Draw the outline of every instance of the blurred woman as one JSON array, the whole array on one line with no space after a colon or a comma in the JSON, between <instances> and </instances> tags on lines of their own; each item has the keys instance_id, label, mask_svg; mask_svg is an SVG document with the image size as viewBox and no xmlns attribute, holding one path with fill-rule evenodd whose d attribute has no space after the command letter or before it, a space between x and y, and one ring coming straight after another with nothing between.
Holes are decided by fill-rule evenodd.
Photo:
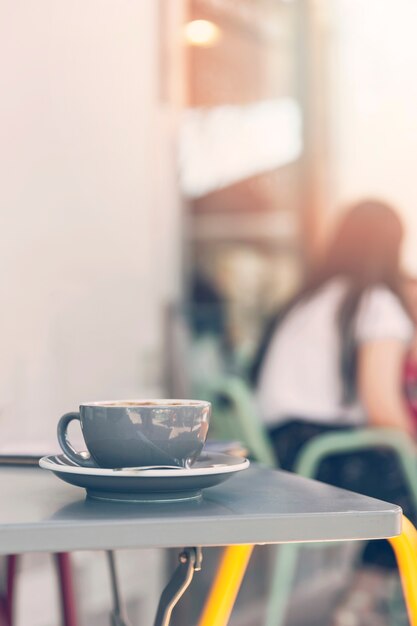
<instances>
[{"instance_id":1,"label":"blurred woman","mask_svg":"<svg viewBox=\"0 0 417 626\"><path fill-rule=\"evenodd\" d=\"M403 389L403 375L404 361L414 334L414 327L403 291L403 279L400 268L400 258L403 230L400 220L391 207L379 201L369 200L357 204L344 216L333 237L322 261L312 274L306 285L272 323L261 346L253 372L261 414L269 430L280 466L291 470L298 453L308 440L323 433L363 426L388 427L397 429L414 436L416 428L408 410ZM395 456L387 450L370 450L331 459L321 465L319 478L330 483L400 504L413 520L417 516L403 482ZM392 564L392 556L369 543L370 561L384 565Z\"/></svg>"},{"instance_id":2,"label":"blurred woman","mask_svg":"<svg viewBox=\"0 0 417 626\"><path fill-rule=\"evenodd\" d=\"M417 429L417 335L415 332L413 341L409 349L404 365L404 389L409 411L412 417L414 423ZM414 277L408 277L405 284L406 289L406 293L409 309L415 322L417 319L417 279Z\"/></svg>"}]
</instances>

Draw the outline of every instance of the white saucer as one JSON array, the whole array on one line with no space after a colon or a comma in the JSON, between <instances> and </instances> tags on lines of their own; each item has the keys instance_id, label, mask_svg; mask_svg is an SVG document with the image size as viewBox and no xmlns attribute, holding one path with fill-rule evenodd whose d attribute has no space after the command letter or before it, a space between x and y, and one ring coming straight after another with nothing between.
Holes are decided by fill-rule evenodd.
<instances>
[{"instance_id":1,"label":"white saucer","mask_svg":"<svg viewBox=\"0 0 417 626\"><path fill-rule=\"evenodd\" d=\"M167 501L200 498L202 489L214 486L224 481L235 473L246 469L249 465L249 460L222 453L203 453L191 468L172 469L148 469L144 470L128 469L118 470L98 468L86 468L78 466L66 458L63 454L43 457L38 464L43 468L52 471L55 475L66 482L86 489L88 496L96 499L118 501L134 502L155 501Z\"/></svg>"}]
</instances>

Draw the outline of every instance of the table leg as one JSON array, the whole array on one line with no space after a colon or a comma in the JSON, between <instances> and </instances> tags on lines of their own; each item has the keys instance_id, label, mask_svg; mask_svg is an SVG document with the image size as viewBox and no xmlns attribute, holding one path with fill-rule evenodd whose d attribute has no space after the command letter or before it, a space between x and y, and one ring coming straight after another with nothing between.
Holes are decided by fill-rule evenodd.
<instances>
[{"instance_id":1,"label":"table leg","mask_svg":"<svg viewBox=\"0 0 417 626\"><path fill-rule=\"evenodd\" d=\"M112 605L113 605L111 616L111 626L130 626L122 600L121 596L116 564L116 561L114 552L109 550L106 553L109 570L112 594L113 601Z\"/></svg>"},{"instance_id":2,"label":"table leg","mask_svg":"<svg viewBox=\"0 0 417 626\"><path fill-rule=\"evenodd\" d=\"M403 525L401 535L388 539L394 550L400 574L409 620L411 626L417 626L417 530L407 518L403 516Z\"/></svg>"},{"instance_id":3,"label":"table leg","mask_svg":"<svg viewBox=\"0 0 417 626\"><path fill-rule=\"evenodd\" d=\"M241 585L247 566L253 550L254 545L238 545L234 546L228 546L224 551L220 565L208 597L198 626L227 626L228 621ZM417 623L412 625L417 626Z\"/></svg>"},{"instance_id":4,"label":"table leg","mask_svg":"<svg viewBox=\"0 0 417 626\"><path fill-rule=\"evenodd\" d=\"M77 626L78 622L77 616L75 594L75 590L73 584L73 580L71 558L69 553L56 553L54 556L56 562L58 574L62 616L64 626Z\"/></svg>"}]
</instances>

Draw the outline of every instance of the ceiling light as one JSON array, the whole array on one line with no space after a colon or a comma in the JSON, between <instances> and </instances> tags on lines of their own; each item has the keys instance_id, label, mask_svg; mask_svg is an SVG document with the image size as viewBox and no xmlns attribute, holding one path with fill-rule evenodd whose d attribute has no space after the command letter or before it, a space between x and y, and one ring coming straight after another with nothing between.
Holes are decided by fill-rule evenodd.
<instances>
[{"instance_id":1,"label":"ceiling light","mask_svg":"<svg viewBox=\"0 0 417 626\"><path fill-rule=\"evenodd\" d=\"M190 45L205 47L214 46L220 38L221 34L220 28L214 23L208 20L198 19L200 20L194 20L187 23L184 28L184 34L186 42Z\"/></svg>"}]
</instances>

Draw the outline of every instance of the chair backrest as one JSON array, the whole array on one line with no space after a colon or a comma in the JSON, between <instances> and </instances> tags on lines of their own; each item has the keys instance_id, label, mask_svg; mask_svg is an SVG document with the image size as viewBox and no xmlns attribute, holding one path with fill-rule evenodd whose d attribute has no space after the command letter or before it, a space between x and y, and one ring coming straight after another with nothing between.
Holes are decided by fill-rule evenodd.
<instances>
[{"instance_id":1,"label":"chair backrest","mask_svg":"<svg viewBox=\"0 0 417 626\"><path fill-rule=\"evenodd\" d=\"M417 510L417 470L415 444L409 436L399 430L386 428L378 428L374 427L335 433L323 434L304 446L296 462L295 472L305 477L316 478L320 462L327 456L347 453L369 448L384 447L393 450L399 461L409 490Z\"/></svg>"},{"instance_id":2,"label":"chair backrest","mask_svg":"<svg viewBox=\"0 0 417 626\"><path fill-rule=\"evenodd\" d=\"M272 446L257 413L253 394L248 384L242 379L238 377L227 377L212 384L210 394L213 405L212 432L215 438L224 439L240 440L248 449L254 460L274 468L277 464Z\"/></svg>"}]
</instances>

